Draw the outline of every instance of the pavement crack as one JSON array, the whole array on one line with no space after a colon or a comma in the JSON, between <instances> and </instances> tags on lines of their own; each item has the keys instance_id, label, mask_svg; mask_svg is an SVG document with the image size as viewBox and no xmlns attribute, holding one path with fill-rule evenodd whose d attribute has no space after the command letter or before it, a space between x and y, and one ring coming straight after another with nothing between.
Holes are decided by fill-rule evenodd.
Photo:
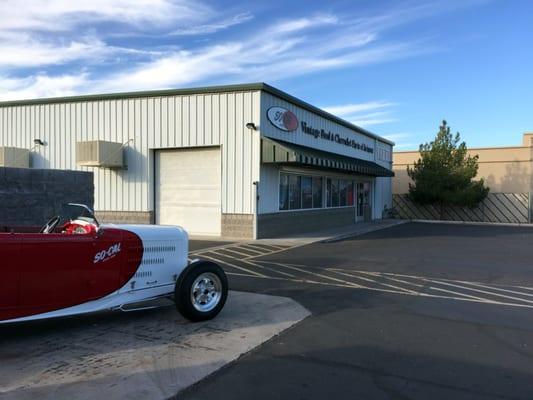
<instances>
[{"instance_id":1,"label":"pavement crack","mask_svg":"<svg viewBox=\"0 0 533 400\"><path fill-rule=\"evenodd\" d=\"M291 355L275 356L275 358L286 360L291 360L316 364L322 366L347 369L371 375L374 380L377 378L392 378L406 381L408 383L415 383L423 385L427 385L444 389L456 391L473 395L477 395L495 399L516 400L524 400L520 397L501 395L490 392L475 390L463 387L446 384L424 379L408 377L406 376L389 372L379 369L371 368L339 361L326 360L318 358L297 354L299 355Z\"/></svg>"}]
</instances>

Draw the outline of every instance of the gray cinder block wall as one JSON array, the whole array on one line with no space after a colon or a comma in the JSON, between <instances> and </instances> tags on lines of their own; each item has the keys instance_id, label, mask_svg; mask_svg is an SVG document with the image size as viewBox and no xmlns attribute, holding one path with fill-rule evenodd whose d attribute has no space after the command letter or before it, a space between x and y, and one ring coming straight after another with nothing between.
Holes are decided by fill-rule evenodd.
<instances>
[{"instance_id":1,"label":"gray cinder block wall","mask_svg":"<svg viewBox=\"0 0 533 400\"><path fill-rule=\"evenodd\" d=\"M92 208L94 204L94 181L92 172L63 170L16 168L10 168L0 167L0 227L13 226L21 227L28 226L42 226L50 218L59 213L63 204L71 202L85 204Z\"/></svg>"}]
</instances>

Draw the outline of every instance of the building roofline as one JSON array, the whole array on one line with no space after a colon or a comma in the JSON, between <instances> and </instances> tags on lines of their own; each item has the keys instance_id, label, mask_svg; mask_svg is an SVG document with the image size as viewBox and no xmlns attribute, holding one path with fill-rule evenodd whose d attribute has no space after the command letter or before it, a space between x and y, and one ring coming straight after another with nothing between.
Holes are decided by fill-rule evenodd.
<instances>
[{"instance_id":1,"label":"building roofline","mask_svg":"<svg viewBox=\"0 0 533 400\"><path fill-rule=\"evenodd\" d=\"M468 146L467 151L483 150L506 150L529 149L532 147L528 146L498 146L490 147L492 146L488 146L486 147L469 147ZM394 151L394 154L399 154L416 153L420 153L420 151L418 150L405 150L401 151Z\"/></svg>"},{"instance_id":2,"label":"building roofline","mask_svg":"<svg viewBox=\"0 0 533 400\"><path fill-rule=\"evenodd\" d=\"M188 88L141 91L83 95L34 99L6 101L0 102L0 107L49 104L92 101L125 99L134 98L164 96L218 93L237 92L256 90L264 91L332 121L347 128L390 145L394 147L394 142L379 136L347 121L323 110L274 87L262 82L254 83L214 86Z\"/></svg>"}]
</instances>

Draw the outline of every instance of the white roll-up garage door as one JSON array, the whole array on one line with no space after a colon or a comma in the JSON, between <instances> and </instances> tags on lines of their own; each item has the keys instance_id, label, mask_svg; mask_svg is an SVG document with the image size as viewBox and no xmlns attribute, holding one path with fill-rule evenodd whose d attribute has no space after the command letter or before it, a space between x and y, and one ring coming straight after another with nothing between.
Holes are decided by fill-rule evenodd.
<instances>
[{"instance_id":1,"label":"white roll-up garage door","mask_svg":"<svg viewBox=\"0 0 533 400\"><path fill-rule=\"evenodd\" d=\"M156 223L166 225L179 225L186 229L189 234L216 236L221 234L221 161L220 148L165 150L157 151L155 162L155 185Z\"/></svg>"}]
</instances>

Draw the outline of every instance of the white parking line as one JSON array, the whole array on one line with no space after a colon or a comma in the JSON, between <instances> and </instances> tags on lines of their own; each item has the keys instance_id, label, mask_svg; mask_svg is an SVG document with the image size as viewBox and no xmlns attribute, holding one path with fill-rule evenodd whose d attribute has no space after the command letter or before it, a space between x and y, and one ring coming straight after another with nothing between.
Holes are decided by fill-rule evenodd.
<instances>
[{"instance_id":1,"label":"white parking line","mask_svg":"<svg viewBox=\"0 0 533 400\"><path fill-rule=\"evenodd\" d=\"M212 252L216 254L220 254L224 255L225 254L221 253L222 251L226 252L230 252L235 254L238 255L239 259L238 257L237 260L241 260L244 256L244 258L249 258L250 256L250 254L242 253L235 250L233 249L235 248L228 248L224 249L220 249ZM227 256L230 257L232 256Z\"/></svg>"},{"instance_id":2,"label":"white parking line","mask_svg":"<svg viewBox=\"0 0 533 400\"><path fill-rule=\"evenodd\" d=\"M258 255L263 255L266 253L263 251L259 251L259 250L254 248L250 248L250 246L246 245L241 245L237 247L240 249L254 253L255 253Z\"/></svg>"},{"instance_id":3,"label":"white parking line","mask_svg":"<svg viewBox=\"0 0 533 400\"><path fill-rule=\"evenodd\" d=\"M388 284L379 282L376 281L371 279L342 272L334 270L330 270L330 271L346 276L370 282L387 287L389 287L395 289L413 294L417 294L419 292L417 292L407 289L393 285Z\"/></svg>"},{"instance_id":4,"label":"white parking line","mask_svg":"<svg viewBox=\"0 0 533 400\"><path fill-rule=\"evenodd\" d=\"M500 297L527 303L532 304L533 304L533 301L520 298L513 296L504 295L491 292L479 289L469 288L459 285L446 282L441 282L429 279L424 278L420 278L422 279L431 282L454 287L468 290L486 294L491 295L496 297Z\"/></svg>"},{"instance_id":5,"label":"white parking line","mask_svg":"<svg viewBox=\"0 0 533 400\"><path fill-rule=\"evenodd\" d=\"M269 245L265 245L253 243L248 243L245 245L249 246L265 251L269 252L283 250L288 248L289 247L279 246Z\"/></svg>"},{"instance_id":6,"label":"white parking line","mask_svg":"<svg viewBox=\"0 0 533 400\"><path fill-rule=\"evenodd\" d=\"M512 290L500 288L498 287L485 285L478 283L463 281L456 281L458 282L469 285L478 287L482 287L493 290L502 291L507 293L511 293L530 297L533 297L533 293L528 293L520 292ZM519 288L532 290L532 288L517 287Z\"/></svg>"},{"instance_id":7,"label":"white parking line","mask_svg":"<svg viewBox=\"0 0 533 400\"><path fill-rule=\"evenodd\" d=\"M510 291L505 289L496 288L489 286L480 284L476 282L459 281L449 280L440 280L411 275L387 273L381 273L381 275L390 279L412 285L416 286L427 287L428 286L416 284L411 282L400 280L396 278L389 278L392 276L397 277L401 277L425 281L437 284L446 285L472 291L483 293L497 297L501 297L533 304L533 301L512 296L508 296L501 294L473 288L466 286L463 285L469 285L484 287L491 289L497 290ZM497 303L497 300L484 299L485 301L490 302ZM431 288L441 291L445 291L444 289L436 288L429 286ZM465 294L461 295L473 298L477 298L476 296L472 296ZM359 271L363 273L376 274L366 271ZM462 286L456 283L462 283ZM457 293L456 291L451 293Z\"/></svg>"},{"instance_id":8,"label":"white parking line","mask_svg":"<svg viewBox=\"0 0 533 400\"><path fill-rule=\"evenodd\" d=\"M231 264L222 260L216 258L211 256L203 255L201 256L208 259L209 259L213 261L227 265L233 268L241 270L249 273L254 275L258 277L266 278L266 276L257 272L249 270L245 268Z\"/></svg>"},{"instance_id":9,"label":"white parking line","mask_svg":"<svg viewBox=\"0 0 533 400\"><path fill-rule=\"evenodd\" d=\"M458 292L440 288L433 286L425 285L398 279L396 278L391 278L391 275L397 276L389 273L384 273L379 276L382 276L387 279L406 284L422 288L422 289L440 291L438 292L448 293L461 296L467 298L489 303L494 303L494 301L487 299ZM360 271L363 273L370 273L365 271ZM414 293L423 294L419 291ZM422 279L424 278L418 277L416 279ZM403 276L406 277L415 278L408 276ZM436 282L435 280L430 282Z\"/></svg>"},{"instance_id":10,"label":"white parking line","mask_svg":"<svg viewBox=\"0 0 533 400\"><path fill-rule=\"evenodd\" d=\"M244 276L255 278L311 284L339 287L346 288L367 290L388 293L413 296L453 300L495 305L498 305L533 309L533 305L516 303L495 301L475 296L468 295L461 293L432 286L428 286L405 281L395 278L390 277L390 273L375 273L364 271L366 273L381 276L389 275L386 278L430 290L437 291L448 294L446 295L413 291L384 289L376 287L371 287L354 284L353 282L345 281L318 274L311 273L310 275L326 279L332 280L337 282L330 282L316 281L304 278L287 278L267 276L248 275L228 272L229 275ZM309 275L309 271L301 270L301 271ZM286 264L282 266L288 267Z\"/></svg>"},{"instance_id":11,"label":"white parking line","mask_svg":"<svg viewBox=\"0 0 533 400\"><path fill-rule=\"evenodd\" d=\"M271 264L278 265L282 266L283 267L301 272L325 279L326 279L342 283L350 286L351 287L362 288L363 286L344 280L339 279L327 276L322 274L310 272L309 270L305 270L297 267L291 266L286 265L286 264L271 262Z\"/></svg>"}]
</instances>

